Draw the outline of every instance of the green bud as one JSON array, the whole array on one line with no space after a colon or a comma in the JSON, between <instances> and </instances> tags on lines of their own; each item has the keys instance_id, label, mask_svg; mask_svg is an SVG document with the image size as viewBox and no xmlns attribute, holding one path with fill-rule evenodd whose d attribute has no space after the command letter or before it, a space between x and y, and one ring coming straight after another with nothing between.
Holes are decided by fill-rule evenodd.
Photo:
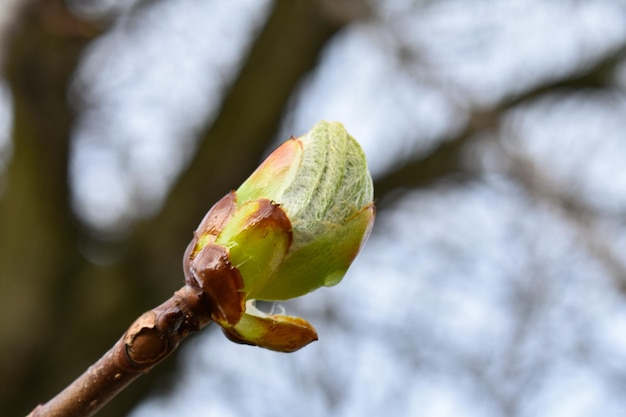
<instances>
[{"instance_id":1,"label":"green bud","mask_svg":"<svg viewBox=\"0 0 626 417\"><path fill-rule=\"evenodd\" d=\"M267 300L282 300L302 295L323 285L328 286L337 284L345 273L368 235L374 216L372 179L367 169L365 156L359 145L340 123L319 122L310 132L300 138L290 140L274 151L240 187L236 192L238 200L243 202L260 198L270 199L279 205L286 213L293 227L293 243L282 265L263 287L254 291L252 298Z\"/></svg>"},{"instance_id":2,"label":"green bud","mask_svg":"<svg viewBox=\"0 0 626 417\"><path fill-rule=\"evenodd\" d=\"M285 300L305 294L319 287L338 284L368 236L374 219L373 186L364 155L360 147L340 123L320 122L302 138L292 138L277 148L237 190L223 198L207 214L197 230L185 256L185 271L188 284L202 288L213 303L213 319L221 325L228 337L237 342L253 344L281 351L295 350L316 339L317 335L311 325L301 318L281 315L267 315L253 308L253 300ZM228 257L228 261L215 262L210 260L216 254ZM229 280L227 285L220 280Z\"/></svg>"},{"instance_id":3,"label":"green bud","mask_svg":"<svg viewBox=\"0 0 626 417\"><path fill-rule=\"evenodd\" d=\"M222 245L228 249L231 262L237 267L243 278L246 295L251 299L255 293L263 290L284 261L292 242L292 227L286 214L278 205L266 199L261 199L247 201L237 208L233 216L228 222L214 243Z\"/></svg>"}]
</instances>

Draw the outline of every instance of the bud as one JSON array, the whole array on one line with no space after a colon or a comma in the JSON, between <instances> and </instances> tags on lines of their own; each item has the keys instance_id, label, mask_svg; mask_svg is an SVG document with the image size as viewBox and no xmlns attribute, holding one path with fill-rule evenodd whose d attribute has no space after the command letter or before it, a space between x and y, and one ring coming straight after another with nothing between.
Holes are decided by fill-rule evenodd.
<instances>
[{"instance_id":1,"label":"bud","mask_svg":"<svg viewBox=\"0 0 626 417\"><path fill-rule=\"evenodd\" d=\"M256 345L279 351L294 351L318 338L310 323L298 317L265 314L254 307L254 300L285 300L305 294L319 287L336 285L342 278L367 238L374 220L373 187L362 149L340 123L320 122L306 135L288 140L275 150L240 187L223 198L209 211L196 231L185 255L184 264L187 283L202 289L213 303L212 319L222 326L227 336L237 342Z\"/></svg>"}]
</instances>

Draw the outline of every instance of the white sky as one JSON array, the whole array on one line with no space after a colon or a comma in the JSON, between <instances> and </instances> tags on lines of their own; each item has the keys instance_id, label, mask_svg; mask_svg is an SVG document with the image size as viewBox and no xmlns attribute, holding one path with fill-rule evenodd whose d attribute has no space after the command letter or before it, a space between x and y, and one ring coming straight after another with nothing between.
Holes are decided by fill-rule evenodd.
<instances>
[{"instance_id":1,"label":"white sky","mask_svg":"<svg viewBox=\"0 0 626 417\"><path fill-rule=\"evenodd\" d=\"M12 115L10 105L10 95L4 81L0 79L0 194L2 193L3 185L3 178L2 174L5 169L5 165L11 154L10 136L11 122ZM2 48L7 41L9 31L13 22L13 17L19 5L24 0L3 0L0 4L0 48ZM3 57L0 53L0 68L3 64Z\"/></svg>"},{"instance_id":2,"label":"white sky","mask_svg":"<svg viewBox=\"0 0 626 417\"><path fill-rule=\"evenodd\" d=\"M10 94L5 84L0 80L0 195L2 192L3 187L2 182L3 178L2 174L5 169L5 166L11 155L11 149L10 134L12 113L10 103Z\"/></svg>"}]
</instances>

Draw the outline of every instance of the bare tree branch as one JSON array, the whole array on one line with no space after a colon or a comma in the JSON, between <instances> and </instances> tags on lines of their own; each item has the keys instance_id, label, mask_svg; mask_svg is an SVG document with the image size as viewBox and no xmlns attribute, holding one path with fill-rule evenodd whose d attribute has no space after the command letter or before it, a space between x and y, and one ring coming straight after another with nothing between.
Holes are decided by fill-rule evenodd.
<instances>
[{"instance_id":1,"label":"bare tree branch","mask_svg":"<svg viewBox=\"0 0 626 417\"><path fill-rule=\"evenodd\" d=\"M610 244L610 239L604 234L599 226L600 218L607 218L586 205L578 198L560 187L555 187L542 169L529 158L525 157L519 153L514 155L509 152L506 156L510 162L510 176L516 179L530 197L549 204L560 211L561 216L577 234L580 241L593 257L601 262L622 293L626 293L626 265Z\"/></svg>"},{"instance_id":2,"label":"bare tree branch","mask_svg":"<svg viewBox=\"0 0 626 417\"><path fill-rule=\"evenodd\" d=\"M470 179L477 173L464 162L465 153L479 133L497 129L503 115L512 108L540 97L560 90L573 89L605 88L611 85L613 74L626 55L626 42L614 48L592 64L559 78L545 80L529 90L507 97L501 102L491 108L473 110L470 114L465 128L449 137L442 138L438 147L430 152L394 169L377 178L375 183L377 198L381 200L379 206L383 206L393 201L388 196L396 198L404 191L417 187L423 187L442 179Z\"/></svg>"}]
</instances>

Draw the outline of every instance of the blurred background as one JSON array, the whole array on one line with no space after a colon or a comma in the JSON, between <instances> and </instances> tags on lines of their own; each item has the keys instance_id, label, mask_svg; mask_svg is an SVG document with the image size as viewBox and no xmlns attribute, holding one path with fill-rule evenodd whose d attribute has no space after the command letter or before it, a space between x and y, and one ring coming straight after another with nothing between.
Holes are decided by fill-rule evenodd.
<instances>
[{"instance_id":1,"label":"blurred background","mask_svg":"<svg viewBox=\"0 0 626 417\"><path fill-rule=\"evenodd\" d=\"M609 417L626 415L626 94L626 3L619 0L275 0L3 0L0 4L0 390L1 415L23 415L51 397L102 355L140 313L162 302L183 284L181 259L192 232L211 205L245 178L279 141L306 133L319 119L340 120L365 149L374 179L379 216L370 240L341 284L284 304L289 314L302 315L317 328L321 340L291 355L230 343L213 327L186 341L172 358L142 378L101 411L100 416L421 416Z\"/></svg>"}]
</instances>

